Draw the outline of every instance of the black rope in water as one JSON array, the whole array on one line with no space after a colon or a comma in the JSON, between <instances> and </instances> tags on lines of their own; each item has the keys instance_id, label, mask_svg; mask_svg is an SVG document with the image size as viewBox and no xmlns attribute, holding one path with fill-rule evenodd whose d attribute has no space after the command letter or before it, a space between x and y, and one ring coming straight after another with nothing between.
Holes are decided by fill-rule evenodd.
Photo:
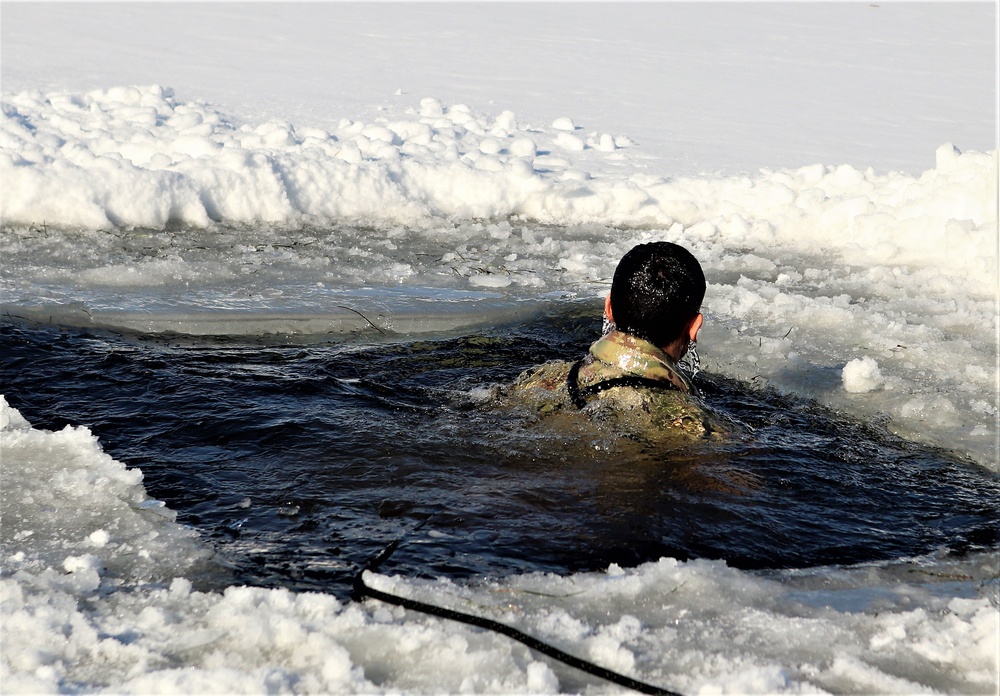
<instances>
[{"instance_id":1,"label":"black rope in water","mask_svg":"<svg viewBox=\"0 0 1000 696\"><path fill-rule=\"evenodd\" d=\"M663 696L681 696L680 694L630 678L569 654L543 642L510 626L488 619L402 597L375 589L364 583L363 573L368 570L375 571L398 547L400 540L396 539L356 574L353 587L355 600L365 596L416 611L486 629L505 635L536 651L570 666L613 683L642 693Z\"/></svg>"}]
</instances>

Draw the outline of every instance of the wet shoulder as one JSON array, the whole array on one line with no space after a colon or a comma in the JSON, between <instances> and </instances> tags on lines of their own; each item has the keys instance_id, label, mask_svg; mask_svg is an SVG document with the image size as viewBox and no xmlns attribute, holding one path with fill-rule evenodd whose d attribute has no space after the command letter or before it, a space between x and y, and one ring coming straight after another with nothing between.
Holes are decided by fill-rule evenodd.
<instances>
[{"instance_id":1,"label":"wet shoulder","mask_svg":"<svg viewBox=\"0 0 1000 696\"><path fill-rule=\"evenodd\" d=\"M562 361L553 361L522 373L515 381L502 391L500 399L511 405L524 407L543 415L570 405L566 382L573 363Z\"/></svg>"},{"instance_id":2,"label":"wet shoulder","mask_svg":"<svg viewBox=\"0 0 1000 696\"><path fill-rule=\"evenodd\" d=\"M584 409L578 409L571 401L566 382L574 363L559 361L547 363L523 373L501 392L500 403L544 417L560 412L574 418L589 421L612 434L641 440L679 443L723 438L726 429L698 398L665 385L661 388L642 386L617 386L589 395ZM584 366L580 376L580 386L585 387L623 376L623 371L598 363Z\"/></svg>"},{"instance_id":3,"label":"wet shoulder","mask_svg":"<svg viewBox=\"0 0 1000 696\"><path fill-rule=\"evenodd\" d=\"M727 430L720 420L711 413L697 397L672 389L618 387L599 393L587 407L593 410L594 416L603 420L616 422L619 429L636 437L657 441L698 441L708 439L723 439Z\"/></svg>"},{"instance_id":4,"label":"wet shoulder","mask_svg":"<svg viewBox=\"0 0 1000 696\"><path fill-rule=\"evenodd\" d=\"M511 390L531 390L540 389L545 391L552 392L564 389L565 385L572 363L563 361L553 361L522 373L511 386Z\"/></svg>"}]
</instances>

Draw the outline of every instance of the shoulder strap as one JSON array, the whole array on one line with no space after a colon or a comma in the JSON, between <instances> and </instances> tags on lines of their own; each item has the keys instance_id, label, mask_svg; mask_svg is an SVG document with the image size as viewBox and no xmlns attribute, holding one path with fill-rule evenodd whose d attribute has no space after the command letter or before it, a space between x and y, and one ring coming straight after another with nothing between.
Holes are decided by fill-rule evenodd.
<instances>
[{"instance_id":1,"label":"shoulder strap","mask_svg":"<svg viewBox=\"0 0 1000 696\"><path fill-rule=\"evenodd\" d=\"M570 400L579 409L583 409L586 405L586 399L581 393L578 377L580 368L585 359L581 359L573 364L570 369L567 376L567 388Z\"/></svg>"},{"instance_id":2,"label":"shoulder strap","mask_svg":"<svg viewBox=\"0 0 1000 696\"><path fill-rule=\"evenodd\" d=\"M584 360L580 360L572 365L567 376L567 388L571 402L579 409L583 409L587 404L587 397L592 396L604 391L617 387L631 387L636 388L641 387L665 390L678 390L676 386L668 381L651 379L635 375L630 375L604 380L588 386L581 388L579 384L579 371Z\"/></svg>"}]
</instances>

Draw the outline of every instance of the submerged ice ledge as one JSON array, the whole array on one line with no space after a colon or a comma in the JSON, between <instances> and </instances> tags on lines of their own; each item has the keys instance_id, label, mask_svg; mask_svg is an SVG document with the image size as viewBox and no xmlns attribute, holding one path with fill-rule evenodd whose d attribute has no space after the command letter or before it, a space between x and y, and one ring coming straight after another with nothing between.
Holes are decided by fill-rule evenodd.
<instances>
[{"instance_id":1,"label":"submerged ice ledge","mask_svg":"<svg viewBox=\"0 0 1000 696\"><path fill-rule=\"evenodd\" d=\"M301 340L334 340L364 335L369 341L381 337L398 339L416 335L451 334L503 326L523 322L545 310L547 303L540 301L516 301L479 298L471 301L417 302L402 300L389 304L382 300L354 296L350 300L309 311L273 307L253 310L229 310L186 308L181 306L134 309L95 309L79 303L44 305L0 306L0 314L6 320L64 327L85 328L143 334L261 338L270 336L297 337Z\"/></svg>"}]
</instances>

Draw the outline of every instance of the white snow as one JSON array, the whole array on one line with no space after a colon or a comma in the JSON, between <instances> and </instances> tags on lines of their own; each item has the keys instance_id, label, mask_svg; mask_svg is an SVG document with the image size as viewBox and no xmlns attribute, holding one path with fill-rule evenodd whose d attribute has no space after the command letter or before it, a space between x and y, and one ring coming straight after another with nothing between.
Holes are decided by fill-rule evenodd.
<instances>
[{"instance_id":1,"label":"white snow","mask_svg":"<svg viewBox=\"0 0 1000 696\"><path fill-rule=\"evenodd\" d=\"M3 513L2 537L5 547L15 541L21 556L31 557L33 565L22 559L25 568L55 566L77 578L85 577L87 586L96 589L102 576L107 583L140 582L172 577L190 571L207 555L195 533L172 523L176 516L159 501L149 499L141 485L142 475L138 469L127 469L102 451L96 439L86 427L68 427L56 433L36 430L0 395L0 432L2 436L3 485L0 489Z\"/></svg>"},{"instance_id":2,"label":"white snow","mask_svg":"<svg viewBox=\"0 0 1000 696\"><path fill-rule=\"evenodd\" d=\"M69 90L78 93L124 85L168 84L186 101L212 103L241 122L288 121L333 132L342 117L369 122L386 110L400 111L427 98L496 113L510 109L522 120L548 128L558 118L570 118L584 136L603 131L641 144L643 153L635 168L662 176L794 168L819 163L915 174L932 167L934 148L951 141L964 151L995 148L995 6L988 2L959 3L889 2L867 3L663 3L594 3L456 3L400 7L399 3L318 3L258 5L245 11L222 5L62 4L8 3L3 7L3 92Z\"/></svg>"},{"instance_id":3,"label":"white snow","mask_svg":"<svg viewBox=\"0 0 1000 696\"><path fill-rule=\"evenodd\" d=\"M849 361L842 371L842 380L845 391L852 393L866 393L881 388L885 382L878 365L877 361L868 356Z\"/></svg>"},{"instance_id":4,"label":"white snow","mask_svg":"<svg viewBox=\"0 0 1000 696\"><path fill-rule=\"evenodd\" d=\"M884 413L904 436L956 450L997 471L997 244L996 4L883 2L746 4L49 4L2 4L2 120L0 124L0 270L4 305L150 330L309 331L330 318L331 299L366 287L376 305L375 320L404 333L441 329L442 316L399 309L444 296L473 310L488 299L503 309L555 296L600 297L620 255L636 243L660 238L685 244L703 263L710 282L701 347L704 368L810 397L860 418ZM3 552L0 678L5 692L510 692L595 691L605 688L499 637L369 602L344 604L327 595L232 587L223 592L196 592L190 580L208 571L206 548L142 488L141 475L107 456L84 426L51 433L37 430L1 401ZM582 656L681 692L995 692L999 644L995 558L974 556L957 562L934 558L870 567L750 575L716 562L661 562L570 577L531 575L463 585L373 576L372 583L459 607L468 603Z\"/></svg>"}]
</instances>

